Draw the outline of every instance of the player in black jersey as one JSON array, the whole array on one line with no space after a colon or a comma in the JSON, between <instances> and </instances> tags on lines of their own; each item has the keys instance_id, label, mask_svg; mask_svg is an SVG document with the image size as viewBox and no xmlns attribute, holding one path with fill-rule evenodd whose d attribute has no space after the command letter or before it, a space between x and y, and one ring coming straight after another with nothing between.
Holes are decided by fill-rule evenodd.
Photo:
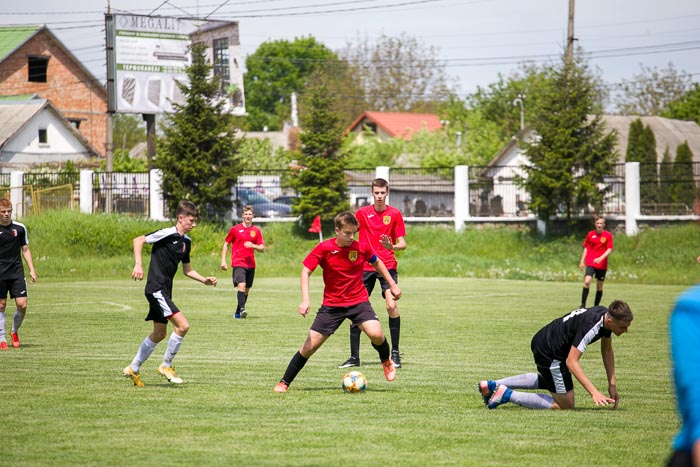
<instances>
[{"instance_id":1,"label":"player in black jersey","mask_svg":"<svg viewBox=\"0 0 700 467\"><path fill-rule=\"evenodd\" d=\"M599 306L577 309L551 322L536 333L531 342L531 347L538 373L527 373L496 380L481 380L478 388L489 409L494 409L500 405L508 402L534 409L574 409L574 396L572 374L591 396L596 406L605 406L613 403L613 410L618 407L619 397L616 387L614 356L612 345L612 334L619 336L627 331L633 319L633 315L627 303L616 299L607 308ZM587 346L601 339L601 354L607 377L609 398L598 390L584 373L579 361ZM548 389L551 395L514 391L512 389Z\"/></svg>"},{"instance_id":2,"label":"player in black jersey","mask_svg":"<svg viewBox=\"0 0 700 467\"><path fill-rule=\"evenodd\" d=\"M180 384L184 381L177 376L172 366L172 360L176 355L189 328L189 324L185 316L171 300L173 280L181 261L184 275L203 284L217 286L217 277L205 277L196 272L190 264L191 239L186 235L195 227L198 213L196 206L188 201L180 201L176 212L177 218L177 225L134 238L133 245L135 264L132 274L133 280L142 280L144 275L142 265L142 250L145 243L153 244L145 292L149 305L149 312L145 320L153 320L153 332L145 338L131 364L123 369L123 375L131 379L138 388L143 386L140 376L140 367L149 357L158 343L165 338L168 321L172 323L174 329L170 336L162 363L157 372L173 384Z\"/></svg>"},{"instance_id":3,"label":"player in black jersey","mask_svg":"<svg viewBox=\"0 0 700 467\"><path fill-rule=\"evenodd\" d=\"M12 220L12 203L6 199L0 199L0 350L8 349L6 338L6 326L5 313L8 291L11 299L15 300L16 309L13 318L11 333L12 348L20 348L20 343L18 331L25 317L27 308L27 287L22 260L23 256L27 264L32 284L36 282L37 278L28 244L27 228L21 223Z\"/></svg>"}]
</instances>

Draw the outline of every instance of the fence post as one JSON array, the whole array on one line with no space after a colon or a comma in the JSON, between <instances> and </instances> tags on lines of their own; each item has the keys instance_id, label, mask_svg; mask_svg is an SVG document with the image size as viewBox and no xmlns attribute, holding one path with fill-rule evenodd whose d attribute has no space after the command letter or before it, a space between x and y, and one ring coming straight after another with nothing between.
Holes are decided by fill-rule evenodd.
<instances>
[{"instance_id":1,"label":"fence post","mask_svg":"<svg viewBox=\"0 0 700 467\"><path fill-rule=\"evenodd\" d=\"M625 231L628 236L632 236L638 234L637 218L640 214L640 162L627 162L625 165L625 215Z\"/></svg>"},{"instance_id":2,"label":"fence post","mask_svg":"<svg viewBox=\"0 0 700 467\"><path fill-rule=\"evenodd\" d=\"M94 171L90 170L80 170L80 185L79 189L80 199L80 213L93 214L93 177Z\"/></svg>"},{"instance_id":3,"label":"fence post","mask_svg":"<svg viewBox=\"0 0 700 467\"><path fill-rule=\"evenodd\" d=\"M454 208L455 232L461 232L465 227L465 222L470 215L469 210L469 166L459 165L455 167L454 178L455 185L454 190L455 195L454 200Z\"/></svg>"},{"instance_id":4,"label":"fence post","mask_svg":"<svg viewBox=\"0 0 700 467\"><path fill-rule=\"evenodd\" d=\"M157 169L151 169L149 176L149 192L150 218L153 220L167 220L163 211L164 203L161 186L162 182L162 172Z\"/></svg>"},{"instance_id":5,"label":"fence post","mask_svg":"<svg viewBox=\"0 0 700 467\"><path fill-rule=\"evenodd\" d=\"M23 217L26 213L26 207L24 199L24 192L23 188L24 182L24 171L12 171L10 175L10 200L14 208L14 218L17 219Z\"/></svg>"}]
</instances>

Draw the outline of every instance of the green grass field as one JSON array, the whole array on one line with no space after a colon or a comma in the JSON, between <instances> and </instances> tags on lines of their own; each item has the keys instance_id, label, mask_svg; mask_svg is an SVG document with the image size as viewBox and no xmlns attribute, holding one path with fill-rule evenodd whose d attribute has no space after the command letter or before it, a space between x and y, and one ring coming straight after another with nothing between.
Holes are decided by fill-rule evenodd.
<instances>
[{"instance_id":1,"label":"green grass field","mask_svg":"<svg viewBox=\"0 0 700 467\"><path fill-rule=\"evenodd\" d=\"M249 301L247 321L231 319L234 291L226 273L219 273L220 285L213 289L185 279L177 279L174 296L192 325L174 365L187 384L173 387L155 373L166 347L163 341L142 369L145 388L137 389L120 374L152 327L143 320L147 309L142 283L129 282L127 270L123 280L60 282L44 281L30 287L30 312L21 330L22 348L0 352L1 459L4 465L532 465L662 465L678 425L669 373L667 317L681 286L606 284L605 303L617 297L629 302L636 316L629 334L613 338L621 403L618 411L595 407L582 387L576 384L578 410L567 412L531 411L510 404L488 412L475 389L476 381L534 370L528 345L532 334L548 321L578 306L580 283L409 277L401 279L402 347L404 366L393 383L385 382L376 354L365 337L361 354L369 388L362 394L346 394L339 388L344 371L335 367L348 356L347 324L309 361L285 395L275 394L273 388L306 335L313 316L304 319L295 312L300 298L297 278L257 278ZM583 368L599 388L607 388L597 342L584 355ZM320 305L321 284L319 271L313 277L312 308ZM386 330L386 313L377 293L373 301Z\"/></svg>"}]
</instances>

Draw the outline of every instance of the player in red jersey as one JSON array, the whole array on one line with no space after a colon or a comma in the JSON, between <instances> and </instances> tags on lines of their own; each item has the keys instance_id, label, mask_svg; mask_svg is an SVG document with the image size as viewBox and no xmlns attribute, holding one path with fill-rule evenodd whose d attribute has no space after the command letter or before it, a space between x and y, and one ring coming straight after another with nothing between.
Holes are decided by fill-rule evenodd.
<instances>
[{"instance_id":1,"label":"player in red jersey","mask_svg":"<svg viewBox=\"0 0 700 467\"><path fill-rule=\"evenodd\" d=\"M596 277L596 293L594 305L598 306L602 300L604 282L608 267L608 257L613 249L613 236L609 231L605 230L605 219L598 215L595 219L595 230L590 231L587 235L583 243L583 251L579 267L581 270L585 270L585 275L580 308L586 308L586 302L588 295L592 277Z\"/></svg>"},{"instance_id":2,"label":"player in red jersey","mask_svg":"<svg viewBox=\"0 0 700 467\"><path fill-rule=\"evenodd\" d=\"M231 261L233 285L237 288L237 307L234 315L235 319L246 318L248 313L245 308L250 290L253 284L256 264L255 259L255 252L264 252L264 242L262 233L257 227L252 225L254 210L252 206L247 205L243 208L242 213L243 222L230 228L224 242L221 254L221 270L227 270L227 263L226 258L229 244L231 244Z\"/></svg>"},{"instance_id":3,"label":"player in red jersey","mask_svg":"<svg viewBox=\"0 0 700 467\"><path fill-rule=\"evenodd\" d=\"M308 360L340 326L346 318L368 335L381 360L385 376L388 381L393 381L396 373L390 354L390 348L379 321L369 301L369 295L362 282L364 263L368 261L389 285L389 290L395 301L400 298L401 292L397 284L391 277L387 269L371 248L353 239L360 225L352 212L342 212L335 217L335 229L336 237L320 243L312 250L302 262L301 283L302 300L298 308L299 314L306 317L310 309L309 283L312 272L319 266L323 269L324 291L322 305L319 309L305 341L300 349L292 358L282 378L274 389L275 392L284 393Z\"/></svg>"},{"instance_id":4,"label":"player in red jersey","mask_svg":"<svg viewBox=\"0 0 700 467\"><path fill-rule=\"evenodd\" d=\"M398 283L397 263L394 252L406 249L404 220L400 211L386 203L389 192L389 185L385 179L379 178L372 181L371 187L373 200L373 204L360 208L356 214L360 225L359 238L361 243L370 245L387 268L393 280ZM378 279L379 281L389 317L389 327L392 344L392 359L396 368L402 368L399 350L400 326L400 316L396 301L391 295L385 292L389 289L388 283L366 262L363 277L363 282L370 296ZM338 368L356 367L360 366L359 350L360 346L360 330L355 326L350 327L350 346L351 356Z\"/></svg>"}]
</instances>

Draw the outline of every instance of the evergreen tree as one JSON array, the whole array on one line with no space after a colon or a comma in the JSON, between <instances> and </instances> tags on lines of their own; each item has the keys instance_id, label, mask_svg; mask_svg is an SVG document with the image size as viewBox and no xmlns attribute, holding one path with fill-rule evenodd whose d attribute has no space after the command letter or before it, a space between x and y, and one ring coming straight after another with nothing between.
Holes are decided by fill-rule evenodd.
<instances>
[{"instance_id":1,"label":"evergreen tree","mask_svg":"<svg viewBox=\"0 0 700 467\"><path fill-rule=\"evenodd\" d=\"M640 162L641 158L639 145L639 141L644 131L644 123L638 118L631 123L629 127L628 138L625 160L627 162Z\"/></svg>"},{"instance_id":2,"label":"evergreen tree","mask_svg":"<svg viewBox=\"0 0 700 467\"><path fill-rule=\"evenodd\" d=\"M671 153L669 147L667 145L663 154L662 162L660 168L659 202L667 204L672 202L672 188L673 166L671 158Z\"/></svg>"},{"instance_id":3,"label":"evergreen tree","mask_svg":"<svg viewBox=\"0 0 700 467\"><path fill-rule=\"evenodd\" d=\"M645 126L639 138L638 142L640 169L640 193L641 203L646 204L655 204L658 200L658 180L657 169L658 163L656 149L656 141L654 133L650 126Z\"/></svg>"},{"instance_id":4,"label":"evergreen tree","mask_svg":"<svg viewBox=\"0 0 700 467\"><path fill-rule=\"evenodd\" d=\"M548 222L551 216L561 212L570 220L573 214L588 212L589 205L600 211L606 192L600 189L617 158L615 147L617 136L615 132L606 134L600 114L602 110L595 100L596 89L594 80L578 52L574 61L569 63L563 59L561 65L548 67L545 72L550 79L542 91L537 108L531 118L531 126L538 136L534 141L522 143L531 165L525 167L528 176L520 180L531 195L530 207L541 219Z\"/></svg>"},{"instance_id":5,"label":"evergreen tree","mask_svg":"<svg viewBox=\"0 0 700 467\"><path fill-rule=\"evenodd\" d=\"M240 142L231 131L230 117L224 110L224 101L216 98L219 87L218 80L209 78L211 66L206 63L204 44L194 44L191 49L192 63L186 70L189 83L176 83L185 97L184 104L174 104L174 113L167 116L167 123L163 128L164 135L156 160L156 165L163 173L162 190L172 213L181 199L190 199L200 210L200 216L220 218L230 212L232 206L231 189L241 169L238 151Z\"/></svg>"},{"instance_id":6,"label":"evergreen tree","mask_svg":"<svg viewBox=\"0 0 700 467\"><path fill-rule=\"evenodd\" d=\"M328 224L340 212L350 209L347 194L347 185L344 174L345 161L346 157L340 149L342 141L342 128L339 123L339 115L333 111L334 97L323 84L317 84L308 88L301 101L301 120L303 131L300 136L302 145L300 163L304 168L292 181L292 186L300 193L300 198L293 208L295 214L300 215L302 228L310 226L316 215L320 215L323 223Z\"/></svg>"},{"instance_id":7,"label":"evergreen tree","mask_svg":"<svg viewBox=\"0 0 700 467\"><path fill-rule=\"evenodd\" d=\"M686 140L677 147L676 156L673 166L673 202L683 204L688 212L692 212L693 205L696 194L696 188L693 175L693 163L692 161L693 155Z\"/></svg>"}]
</instances>

